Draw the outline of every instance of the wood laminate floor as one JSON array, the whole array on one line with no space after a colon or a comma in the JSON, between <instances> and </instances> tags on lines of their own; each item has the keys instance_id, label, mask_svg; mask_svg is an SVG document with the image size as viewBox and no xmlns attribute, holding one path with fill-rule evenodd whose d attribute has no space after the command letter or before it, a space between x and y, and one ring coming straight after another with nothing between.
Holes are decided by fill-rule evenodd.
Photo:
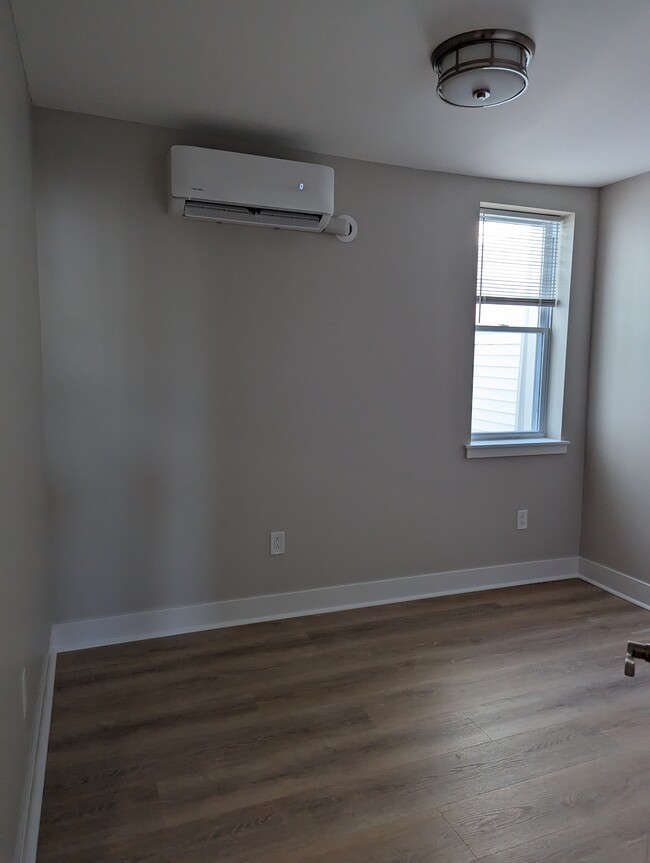
<instances>
[{"instance_id":1,"label":"wood laminate floor","mask_svg":"<svg viewBox=\"0 0 650 863\"><path fill-rule=\"evenodd\" d=\"M568 581L406 603L192 634L64 654L58 658L38 863L365 863L585 863L645 863L650 816L650 667L641 662L635 680L623 677L623 655L628 636L650 641L650 614L582 582Z\"/></svg>"}]
</instances>

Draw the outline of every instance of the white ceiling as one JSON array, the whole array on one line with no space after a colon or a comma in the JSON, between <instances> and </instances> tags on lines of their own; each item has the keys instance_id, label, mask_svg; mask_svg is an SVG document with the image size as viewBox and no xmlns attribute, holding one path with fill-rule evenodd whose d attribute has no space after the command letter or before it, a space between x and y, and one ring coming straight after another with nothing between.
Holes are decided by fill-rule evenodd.
<instances>
[{"instance_id":1,"label":"white ceiling","mask_svg":"<svg viewBox=\"0 0 650 863\"><path fill-rule=\"evenodd\" d=\"M179 128L211 130L263 149L265 143L399 165L511 179L596 186L650 170L650 4L647 0L12 0L31 96L36 105ZM428 55L439 42L461 31L488 27L518 29L532 36L537 44L528 93L512 104L483 110L452 108L438 100Z\"/></svg>"}]
</instances>

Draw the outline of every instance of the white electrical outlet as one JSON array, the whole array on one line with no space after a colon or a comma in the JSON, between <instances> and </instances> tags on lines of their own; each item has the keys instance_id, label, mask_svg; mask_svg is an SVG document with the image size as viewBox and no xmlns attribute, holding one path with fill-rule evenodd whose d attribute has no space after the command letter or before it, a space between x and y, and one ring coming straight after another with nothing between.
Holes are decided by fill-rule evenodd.
<instances>
[{"instance_id":1,"label":"white electrical outlet","mask_svg":"<svg viewBox=\"0 0 650 863\"><path fill-rule=\"evenodd\" d=\"M21 681L22 705L23 719L25 720L27 716L27 685L26 668L22 668Z\"/></svg>"},{"instance_id":2,"label":"white electrical outlet","mask_svg":"<svg viewBox=\"0 0 650 863\"><path fill-rule=\"evenodd\" d=\"M278 532L271 532L270 537L270 551L271 555L280 555L285 553L285 531L280 531Z\"/></svg>"},{"instance_id":3,"label":"white electrical outlet","mask_svg":"<svg viewBox=\"0 0 650 863\"><path fill-rule=\"evenodd\" d=\"M517 513L516 526L517 530L524 530L528 528L528 510L518 510Z\"/></svg>"}]
</instances>

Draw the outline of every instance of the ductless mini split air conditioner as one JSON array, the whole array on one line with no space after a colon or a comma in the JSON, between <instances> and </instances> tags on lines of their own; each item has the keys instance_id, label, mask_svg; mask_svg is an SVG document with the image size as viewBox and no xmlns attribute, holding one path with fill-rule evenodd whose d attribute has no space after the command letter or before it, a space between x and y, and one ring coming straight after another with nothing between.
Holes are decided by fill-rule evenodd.
<instances>
[{"instance_id":1,"label":"ductless mini split air conditioner","mask_svg":"<svg viewBox=\"0 0 650 863\"><path fill-rule=\"evenodd\" d=\"M349 216L334 217L334 170L328 166L189 146L172 146L168 159L168 206L171 214L193 219L299 231L332 233L339 239L350 242L357 234L356 222Z\"/></svg>"}]
</instances>

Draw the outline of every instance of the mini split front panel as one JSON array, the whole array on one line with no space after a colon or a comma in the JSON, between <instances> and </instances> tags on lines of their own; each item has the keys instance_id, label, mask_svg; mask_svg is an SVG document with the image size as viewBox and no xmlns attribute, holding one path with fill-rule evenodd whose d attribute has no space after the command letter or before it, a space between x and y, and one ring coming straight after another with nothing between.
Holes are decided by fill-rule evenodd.
<instances>
[{"instance_id":1,"label":"mini split front panel","mask_svg":"<svg viewBox=\"0 0 650 863\"><path fill-rule=\"evenodd\" d=\"M168 158L168 209L171 214L191 219L317 233L331 233L347 243L357 235L356 221L348 216L334 217L334 170L327 166L189 146L172 146Z\"/></svg>"}]
</instances>

